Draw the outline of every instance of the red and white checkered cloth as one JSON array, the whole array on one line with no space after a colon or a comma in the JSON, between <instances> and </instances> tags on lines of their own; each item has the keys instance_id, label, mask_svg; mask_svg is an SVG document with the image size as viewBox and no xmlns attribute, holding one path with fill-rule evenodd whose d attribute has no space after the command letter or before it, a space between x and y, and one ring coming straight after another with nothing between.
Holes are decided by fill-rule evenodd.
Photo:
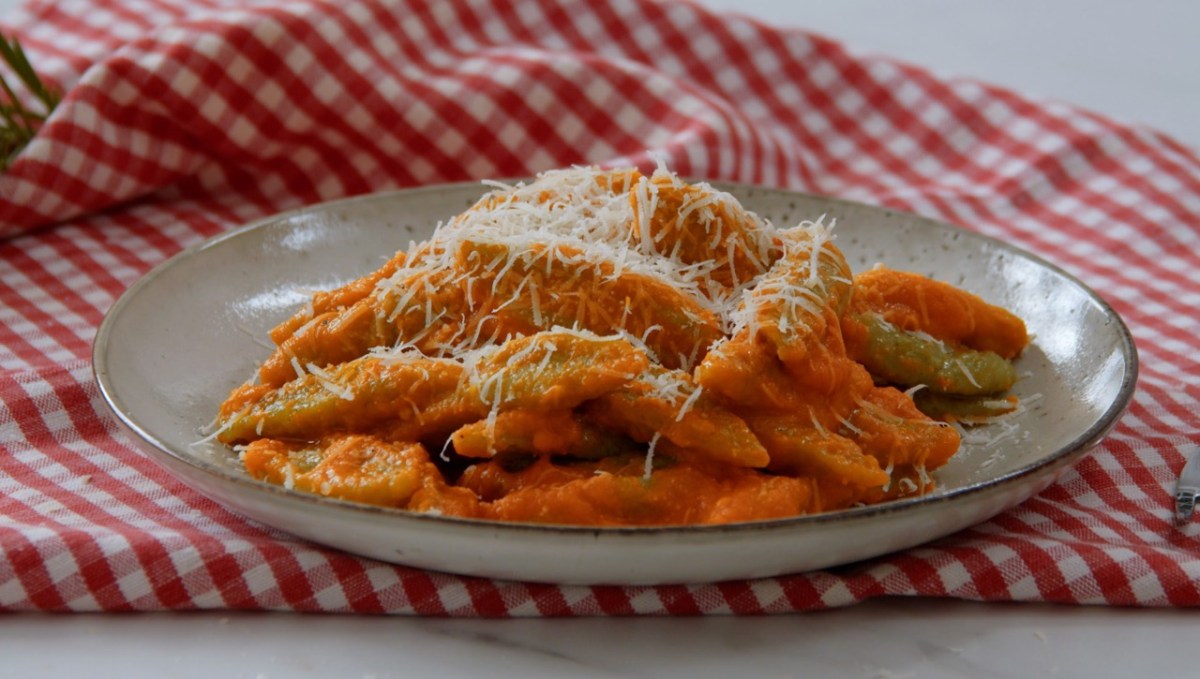
<instances>
[{"instance_id":1,"label":"red and white checkered cloth","mask_svg":"<svg viewBox=\"0 0 1200 679\"><path fill-rule=\"evenodd\" d=\"M61 106L0 183L0 329L0 610L92 611L221 608L481 616L768 613L841 606L882 594L1154 606L1200 606L1200 531L1180 532L1171 526L1173 483L1183 463L1179 447L1200 441L1200 165L1196 152L1154 132L966 80L947 81L888 59L855 57L834 42L797 30L780 30L679 2L562 0L353 1L117 0L66 3L31 1L2 29L19 37L41 72L67 93ZM748 582L666 587L568 587L490 581L396 567L315 546L242 519L195 493L142 456L108 419L90 375L90 344L101 317L121 292L147 270L186 246L250 220L307 203L385 189L493 176L517 176L575 163L646 162L650 148L682 174L790 187L898 208L954 222L1039 253L1082 278L1122 313L1137 339L1143 367L1136 400L1111 436L1044 493L991 521L917 549L838 569Z\"/></svg>"}]
</instances>

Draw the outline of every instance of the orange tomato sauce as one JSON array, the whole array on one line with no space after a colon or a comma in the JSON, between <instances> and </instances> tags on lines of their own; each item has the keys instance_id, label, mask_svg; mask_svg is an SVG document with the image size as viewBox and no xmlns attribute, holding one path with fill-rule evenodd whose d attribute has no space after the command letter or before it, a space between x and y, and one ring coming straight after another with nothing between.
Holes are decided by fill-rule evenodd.
<instances>
[{"instance_id":1,"label":"orange tomato sauce","mask_svg":"<svg viewBox=\"0 0 1200 679\"><path fill-rule=\"evenodd\" d=\"M930 473L947 462L960 446L958 430L924 416L907 393L877 381L855 357L865 332L853 315L871 310L896 327L1014 358L1028 341L1021 319L963 291L915 274L878 269L855 276L820 224L782 231L764 223L724 194L662 172L592 170L490 194L413 252L397 254L375 273L324 294L271 331L278 348L261 366L259 382L234 389L220 411L217 439L236 447L250 476L294 489L355 502L468 518L588 526L690 525L769 520L926 493L934 486ZM576 237L564 213L575 217L606 244L600 251ZM528 231L545 239L528 245Z\"/></svg>"}]
</instances>

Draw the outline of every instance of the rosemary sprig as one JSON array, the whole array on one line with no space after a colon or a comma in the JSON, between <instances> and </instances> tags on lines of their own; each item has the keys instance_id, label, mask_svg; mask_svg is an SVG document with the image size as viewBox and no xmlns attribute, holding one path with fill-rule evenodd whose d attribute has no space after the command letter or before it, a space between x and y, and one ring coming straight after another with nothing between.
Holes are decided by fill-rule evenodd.
<instances>
[{"instance_id":1,"label":"rosemary sprig","mask_svg":"<svg viewBox=\"0 0 1200 679\"><path fill-rule=\"evenodd\" d=\"M0 70L0 91L4 93L0 103L0 172L4 172L15 157L34 136L45 120L61 100L61 94L43 83L33 68L16 38L8 38L0 33L0 58L16 77L18 81L37 100L40 110L35 110L24 105L8 81Z\"/></svg>"}]
</instances>

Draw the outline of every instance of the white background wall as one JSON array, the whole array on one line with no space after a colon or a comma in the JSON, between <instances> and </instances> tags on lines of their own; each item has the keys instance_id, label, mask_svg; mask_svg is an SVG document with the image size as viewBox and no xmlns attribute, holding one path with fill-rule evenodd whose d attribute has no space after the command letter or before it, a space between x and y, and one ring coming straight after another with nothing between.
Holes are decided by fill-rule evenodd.
<instances>
[{"instance_id":1,"label":"white background wall","mask_svg":"<svg viewBox=\"0 0 1200 679\"><path fill-rule=\"evenodd\" d=\"M1168 133L1195 148L1200 148L1200 2L1182 0L700 0L702 5L764 18L769 24L800 26L840 40L861 53L879 53L932 68L940 74L972 77L1030 94L1071 102L1122 121L1146 124Z\"/></svg>"}]
</instances>

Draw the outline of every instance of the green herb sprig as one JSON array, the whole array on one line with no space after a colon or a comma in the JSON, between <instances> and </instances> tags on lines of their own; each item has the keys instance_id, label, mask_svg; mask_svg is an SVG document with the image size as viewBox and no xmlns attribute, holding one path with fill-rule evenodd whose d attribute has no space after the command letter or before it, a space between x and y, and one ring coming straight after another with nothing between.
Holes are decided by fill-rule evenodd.
<instances>
[{"instance_id":1,"label":"green herb sprig","mask_svg":"<svg viewBox=\"0 0 1200 679\"><path fill-rule=\"evenodd\" d=\"M43 83L30 64L24 52L16 38L8 38L0 33L0 58L16 77L19 82L37 101L40 110L35 110L24 105L11 84L4 78L4 72L0 70L0 91L4 93L0 103L0 173L6 170L15 157L35 135L45 120L61 100L61 94Z\"/></svg>"}]
</instances>

